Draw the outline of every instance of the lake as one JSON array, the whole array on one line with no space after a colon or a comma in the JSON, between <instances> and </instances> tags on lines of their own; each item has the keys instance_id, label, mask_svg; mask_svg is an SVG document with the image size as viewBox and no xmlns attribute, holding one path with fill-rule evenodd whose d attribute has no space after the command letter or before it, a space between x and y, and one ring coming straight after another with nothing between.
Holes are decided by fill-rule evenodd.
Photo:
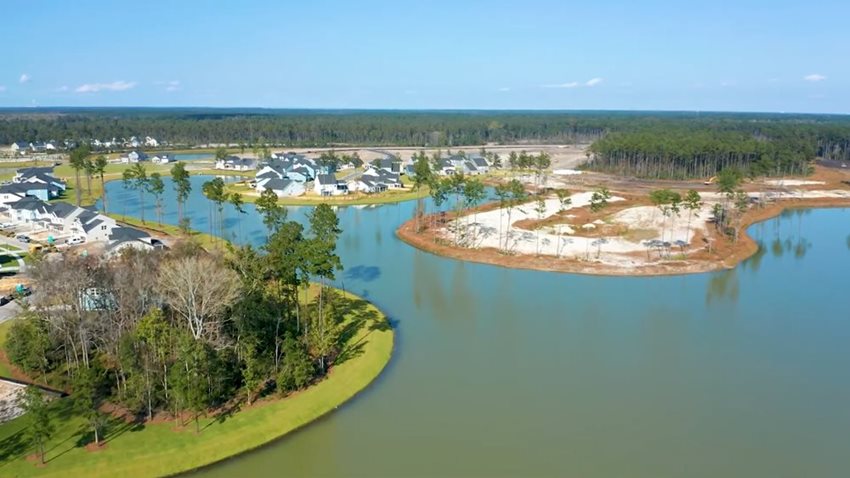
<instances>
[{"instance_id":1,"label":"lake","mask_svg":"<svg viewBox=\"0 0 850 478\"><path fill-rule=\"evenodd\" d=\"M795 210L750 228L751 234L764 245L759 254L732 270L698 275L640 278L584 276L508 269L441 258L416 250L395 238L395 228L413 215L414 202L400 204L338 210L343 231L338 250L345 267L336 284L370 299L391 318L396 329L396 352L388 368L372 386L333 414L266 447L196 473L206 477L257 476L440 476L715 477L846 476L850 466L850 346L850 315L847 298L850 266L850 209ZM227 235L239 242L262 243L266 233L251 204L246 216L227 210ZM115 180L106 186L114 212L138 215L138 195ZM195 177L189 205L193 227L207 232L209 204L200 192L204 178ZM165 220L176 224L176 206L169 181ZM308 208L291 208L291 217L303 220ZM148 218L154 217L152 200L148 198Z\"/></svg>"}]
</instances>

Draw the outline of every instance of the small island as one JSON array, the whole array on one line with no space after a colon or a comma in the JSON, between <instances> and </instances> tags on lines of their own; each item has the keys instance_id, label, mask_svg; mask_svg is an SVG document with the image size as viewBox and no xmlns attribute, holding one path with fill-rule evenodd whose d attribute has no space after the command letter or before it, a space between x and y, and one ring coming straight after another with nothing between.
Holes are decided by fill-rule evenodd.
<instances>
[{"instance_id":1,"label":"small island","mask_svg":"<svg viewBox=\"0 0 850 478\"><path fill-rule=\"evenodd\" d=\"M578 170L549 171L534 167L538 160L529 154L526 167L518 167L499 178L488 178L485 184L494 188L489 201L485 200L484 183L477 178L460 175L429 174L429 165L423 162L418 169L427 177L434 205L450 204L449 210L427 211L419 209L415 217L398 227L397 236L417 248L447 257L514 268L601 275L664 275L702 272L733 267L757 251L759 246L746 234L747 226L777 215L787 208L842 207L850 206L850 174L840 168L817 166L807 176L757 177L736 168L727 168L705 181L650 179L592 171L600 165L591 163Z\"/></svg>"}]
</instances>

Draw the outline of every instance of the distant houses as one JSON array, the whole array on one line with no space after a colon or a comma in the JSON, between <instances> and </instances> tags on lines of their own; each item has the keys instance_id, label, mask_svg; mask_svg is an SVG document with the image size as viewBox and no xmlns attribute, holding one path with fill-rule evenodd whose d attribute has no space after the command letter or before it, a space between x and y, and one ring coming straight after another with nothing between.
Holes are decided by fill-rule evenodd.
<instances>
[{"instance_id":1,"label":"distant houses","mask_svg":"<svg viewBox=\"0 0 850 478\"><path fill-rule=\"evenodd\" d=\"M243 158L235 156L226 156L228 157L216 161L215 169L239 171L248 171L256 169L257 165L256 160L248 158Z\"/></svg>"},{"instance_id":2,"label":"distant houses","mask_svg":"<svg viewBox=\"0 0 850 478\"><path fill-rule=\"evenodd\" d=\"M137 150L133 150L124 155L120 156L120 162L126 164L138 163L141 162L148 161L148 155L141 151Z\"/></svg>"}]
</instances>

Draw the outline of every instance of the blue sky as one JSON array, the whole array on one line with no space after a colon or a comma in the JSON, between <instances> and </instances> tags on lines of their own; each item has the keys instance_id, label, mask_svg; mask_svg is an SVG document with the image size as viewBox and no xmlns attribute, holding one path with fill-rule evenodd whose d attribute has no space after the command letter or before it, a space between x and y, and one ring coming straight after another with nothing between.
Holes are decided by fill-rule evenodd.
<instances>
[{"instance_id":1,"label":"blue sky","mask_svg":"<svg viewBox=\"0 0 850 478\"><path fill-rule=\"evenodd\" d=\"M850 113L850 28L846 28L850 2L828 1L584 1L450 1L408 2L399 0L325 1L256 1L222 2L183 0L133 2L97 1L2 0L3 24L0 33L0 106L210 106L346 108L610 109L700 110Z\"/></svg>"}]
</instances>

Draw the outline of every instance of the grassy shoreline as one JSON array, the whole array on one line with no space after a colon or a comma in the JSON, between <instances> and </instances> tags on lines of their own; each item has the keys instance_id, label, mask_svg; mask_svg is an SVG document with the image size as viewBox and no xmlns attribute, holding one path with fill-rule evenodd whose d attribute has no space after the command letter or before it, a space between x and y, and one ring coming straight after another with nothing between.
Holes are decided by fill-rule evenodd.
<instances>
[{"instance_id":1,"label":"grassy shoreline","mask_svg":"<svg viewBox=\"0 0 850 478\"><path fill-rule=\"evenodd\" d=\"M55 403L54 414L66 417L49 443L46 466L38 467L25 458L32 450L16 450L15 445L20 443L28 423L26 415L0 426L0 476L132 476L137 477L174 475L204 467L260 447L298 429L331 412L363 390L378 377L391 358L394 342L394 334L385 317L374 305L352 294L344 293L353 305L347 321L361 325L346 344L352 357L332 367L327 376L309 388L286 397L260 401L232 414L204 418L201 424L202 432L196 435L193 424L182 428L172 421L135 424L122 423L106 438L104 447L90 452L82 445L86 427L82 419L73 413L67 400Z\"/></svg>"}]
</instances>

